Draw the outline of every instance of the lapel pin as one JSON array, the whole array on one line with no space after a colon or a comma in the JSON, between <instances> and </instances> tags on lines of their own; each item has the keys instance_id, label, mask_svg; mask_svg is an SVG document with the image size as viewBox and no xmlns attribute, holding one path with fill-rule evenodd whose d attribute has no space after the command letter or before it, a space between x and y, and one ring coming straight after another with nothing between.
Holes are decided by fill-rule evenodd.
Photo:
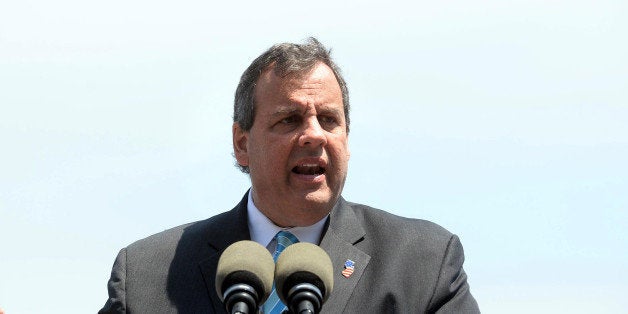
<instances>
[{"instance_id":1,"label":"lapel pin","mask_svg":"<svg viewBox=\"0 0 628 314\"><path fill-rule=\"evenodd\" d=\"M342 272L342 275L347 278L349 278L353 273L355 269L355 262L351 260L347 259L344 264L344 268Z\"/></svg>"}]
</instances>

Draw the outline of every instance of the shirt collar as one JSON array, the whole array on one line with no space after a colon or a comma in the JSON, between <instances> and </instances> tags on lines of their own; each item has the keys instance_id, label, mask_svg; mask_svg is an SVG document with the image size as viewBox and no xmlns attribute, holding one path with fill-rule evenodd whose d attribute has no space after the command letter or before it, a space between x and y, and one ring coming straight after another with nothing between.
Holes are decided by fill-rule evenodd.
<instances>
[{"instance_id":1,"label":"shirt collar","mask_svg":"<svg viewBox=\"0 0 628 314\"><path fill-rule=\"evenodd\" d=\"M256 242L268 248L276 233L282 230L291 232L293 234L302 242L312 243L318 245L327 219L329 215L326 216L322 219L311 226L301 227L283 228L276 225L257 208L254 203L252 197L252 187L248 194L247 211L249 232L251 236L251 240Z\"/></svg>"}]
</instances>

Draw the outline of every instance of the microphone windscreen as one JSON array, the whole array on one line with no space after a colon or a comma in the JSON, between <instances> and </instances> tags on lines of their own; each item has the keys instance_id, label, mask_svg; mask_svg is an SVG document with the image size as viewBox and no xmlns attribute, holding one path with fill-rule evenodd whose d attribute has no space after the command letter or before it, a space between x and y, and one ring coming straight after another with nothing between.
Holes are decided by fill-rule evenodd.
<instances>
[{"instance_id":1,"label":"microphone windscreen","mask_svg":"<svg viewBox=\"0 0 628 314\"><path fill-rule=\"evenodd\" d=\"M258 303L263 303L268 297L272 290L275 264L271 255L267 249L261 245L253 241L246 240L237 242L227 247L220 257L217 268L216 281L216 290L222 301L226 289L235 284L247 284L254 288L260 299Z\"/></svg>"},{"instance_id":2,"label":"microphone windscreen","mask_svg":"<svg viewBox=\"0 0 628 314\"><path fill-rule=\"evenodd\" d=\"M309 283L318 287L322 294L324 303L327 300L333 288L333 268L331 260L329 256L323 249L316 245L309 243L300 242L288 246L281 254L277 260L275 267L275 285L277 292L284 304L288 304L286 298L290 288L299 283Z\"/></svg>"}]
</instances>

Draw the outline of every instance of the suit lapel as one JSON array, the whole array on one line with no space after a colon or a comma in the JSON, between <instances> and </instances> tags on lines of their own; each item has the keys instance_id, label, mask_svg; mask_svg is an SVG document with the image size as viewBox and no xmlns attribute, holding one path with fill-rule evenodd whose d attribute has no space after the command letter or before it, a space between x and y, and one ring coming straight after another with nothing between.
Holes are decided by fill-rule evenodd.
<instances>
[{"instance_id":1,"label":"suit lapel","mask_svg":"<svg viewBox=\"0 0 628 314\"><path fill-rule=\"evenodd\" d=\"M332 210L328 227L319 245L329 254L333 265L334 287L332 293L322 309L322 313L341 312L346 307L347 303L370 260L370 256L353 245L364 239L365 232L352 209L342 197ZM214 313L226 313L224 306L217 293L215 287L216 268L221 254L228 246L238 241L250 239L247 216L247 207L248 193L246 193L240 203L233 209L215 217L214 221L208 226L207 237L208 244L214 253L199 263L204 280L214 308ZM355 264L355 269L352 275L347 278L342 275L346 260L352 260Z\"/></svg>"},{"instance_id":2,"label":"suit lapel","mask_svg":"<svg viewBox=\"0 0 628 314\"><path fill-rule=\"evenodd\" d=\"M354 245L364 239L365 232L352 209L341 196L331 213L329 225L322 239L320 246L329 254L332 261L334 275L334 287L332 293L322 309L322 313L338 313L343 311L357 283L363 274L370 260L370 256L357 248ZM344 265L347 260L352 260L355 264L355 268L353 273L347 278L341 274L344 269Z\"/></svg>"},{"instance_id":3,"label":"suit lapel","mask_svg":"<svg viewBox=\"0 0 628 314\"><path fill-rule=\"evenodd\" d=\"M209 245L213 252L208 258L200 262L199 265L209 294L214 308L214 313L226 313L224 306L217 293L215 287L215 281L217 266L220 256L224 250L230 245L238 241L250 239L247 218L247 207L248 193L246 193L240 203L230 211L217 216L208 228L207 239Z\"/></svg>"}]
</instances>

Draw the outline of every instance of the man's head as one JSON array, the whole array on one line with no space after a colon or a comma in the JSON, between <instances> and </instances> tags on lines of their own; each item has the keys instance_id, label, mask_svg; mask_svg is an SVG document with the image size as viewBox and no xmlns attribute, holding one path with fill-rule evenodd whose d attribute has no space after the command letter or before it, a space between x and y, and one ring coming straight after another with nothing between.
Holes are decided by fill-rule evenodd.
<instances>
[{"instance_id":1,"label":"man's head","mask_svg":"<svg viewBox=\"0 0 628 314\"><path fill-rule=\"evenodd\" d=\"M315 65L322 62L331 69L336 79L341 90L345 117L347 124L347 132L348 134L350 121L349 116L349 108L350 110L348 89L338 67L331 58L330 53L317 39L310 37L305 44L283 43L274 45L254 60L242 75L235 94L233 119L244 131L249 131L253 124L256 110L254 94L258 79L263 71L272 67L276 74L283 77L292 75L305 73L312 69ZM238 163L238 167L245 173L249 173L249 168Z\"/></svg>"},{"instance_id":2,"label":"man's head","mask_svg":"<svg viewBox=\"0 0 628 314\"><path fill-rule=\"evenodd\" d=\"M253 189L253 198L257 207L276 224L283 226L308 226L323 218L331 209L340 195L346 178L349 157L348 140L349 121L348 117L349 105L347 88L335 64L331 60L328 52L316 39L310 38L305 45L289 44L275 45L255 60L243 74L236 92L234 111L233 138L234 152L238 164L243 171L250 173Z\"/></svg>"}]
</instances>

